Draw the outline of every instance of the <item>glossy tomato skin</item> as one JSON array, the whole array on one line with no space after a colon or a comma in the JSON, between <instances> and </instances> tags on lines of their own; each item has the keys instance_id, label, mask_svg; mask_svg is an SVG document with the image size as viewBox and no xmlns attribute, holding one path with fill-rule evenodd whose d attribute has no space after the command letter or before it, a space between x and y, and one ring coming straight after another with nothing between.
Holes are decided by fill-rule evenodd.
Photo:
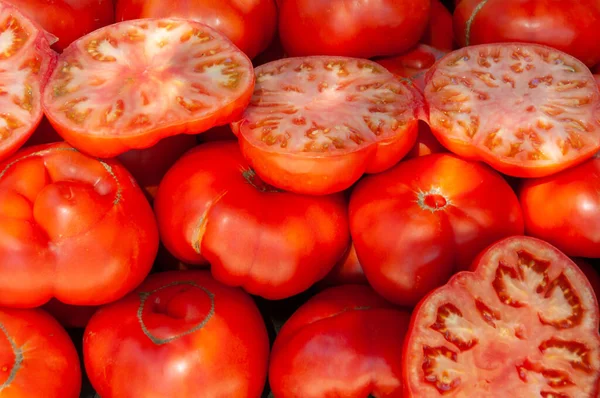
<instances>
[{"instance_id":1,"label":"glossy tomato skin","mask_svg":"<svg viewBox=\"0 0 600 398\"><path fill-rule=\"evenodd\" d=\"M499 174L479 163L466 161L449 154L433 154L403 162L387 172L365 178L358 183L352 194L349 211L351 233L358 257L369 282L378 293L394 303L405 306L413 306L431 290L444 284L456 270L466 269L481 250L499 238L523 233L523 220L517 197L510 187Z\"/></svg>"},{"instance_id":2,"label":"glossy tomato skin","mask_svg":"<svg viewBox=\"0 0 600 398\"><path fill-rule=\"evenodd\" d=\"M452 15L448 9L438 0L431 0L430 19L424 34L421 38L420 42L431 46L439 50L447 52L452 51L454 47L454 41L453 20Z\"/></svg>"},{"instance_id":3,"label":"glossy tomato skin","mask_svg":"<svg viewBox=\"0 0 600 398\"><path fill-rule=\"evenodd\" d=\"M250 293L270 299L280 299L300 293L325 276L343 255L349 244L349 236L346 201L342 194L315 197L299 195L278 190L265 183L257 176L244 159L236 142L226 141L203 144L187 153L169 170L159 187L154 205L162 240L169 251L186 264L197 264L207 260L216 279L228 285L241 286Z\"/></svg>"},{"instance_id":4,"label":"glossy tomato skin","mask_svg":"<svg viewBox=\"0 0 600 398\"><path fill-rule=\"evenodd\" d=\"M277 17L277 8L274 0L222 0L218 1L206 0L175 0L166 2L162 0L118 0L116 8L116 20L121 21L142 18L154 18L175 17L196 20L218 30L227 36L231 41L251 58L253 58L265 49L271 42L276 31Z\"/></svg>"},{"instance_id":5,"label":"glossy tomato skin","mask_svg":"<svg viewBox=\"0 0 600 398\"><path fill-rule=\"evenodd\" d=\"M44 29L59 40L53 44L53 48L60 52L77 39L92 31L115 22L113 4L111 0L5 0L16 6L26 15L33 19Z\"/></svg>"},{"instance_id":6,"label":"glossy tomato skin","mask_svg":"<svg viewBox=\"0 0 600 398\"><path fill-rule=\"evenodd\" d=\"M214 280L207 271L178 271L154 274L132 294L99 310L90 321L85 332L83 349L86 370L92 384L100 396L116 398L139 397L155 398L162 397L188 398L202 396L219 397L259 398L265 383L269 350L269 342L266 328L260 313L249 295L238 289L225 286Z\"/></svg>"},{"instance_id":7,"label":"glossy tomato skin","mask_svg":"<svg viewBox=\"0 0 600 398\"><path fill-rule=\"evenodd\" d=\"M26 310L1 308L0 313L0 362L2 366L0 376L0 397L5 398L39 397L50 398L78 398L81 390L81 373L80 364L77 352L69 336L56 320L40 309Z\"/></svg>"},{"instance_id":8,"label":"glossy tomato skin","mask_svg":"<svg viewBox=\"0 0 600 398\"><path fill-rule=\"evenodd\" d=\"M600 159L595 157L580 165L551 176L538 179L524 180L519 195L525 222L525 229L528 235L535 236L552 244L568 255L576 257L600 258L600 199L598 195L600 188Z\"/></svg>"},{"instance_id":9,"label":"glossy tomato skin","mask_svg":"<svg viewBox=\"0 0 600 398\"><path fill-rule=\"evenodd\" d=\"M289 56L324 55L336 55L363 58L400 54L414 46L422 35L428 22L430 9L430 0L380 0L374 1L352 0L301 0L289 1L285 0L280 3L279 20L279 34L284 48Z\"/></svg>"},{"instance_id":10,"label":"glossy tomato skin","mask_svg":"<svg viewBox=\"0 0 600 398\"><path fill-rule=\"evenodd\" d=\"M483 2L479 0L464 0L457 6L453 18L456 39L461 46L501 42L522 42L542 44L558 49L574 56L590 67L600 62L600 43L597 39L597 27L600 22L600 3L591 0L490 0Z\"/></svg>"},{"instance_id":11,"label":"glossy tomato skin","mask_svg":"<svg viewBox=\"0 0 600 398\"><path fill-rule=\"evenodd\" d=\"M410 320L410 314L396 308L380 297L369 286L347 285L328 289L318 294L297 310L283 326L275 341L270 359L269 380L275 398L315 398L330 397L363 398L369 396L392 398L402 398L401 372L403 339Z\"/></svg>"},{"instance_id":12,"label":"glossy tomato skin","mask_svg":"<svg viewBox=\"0 0 600 398\"><path fill-rule=\"evenodd\" d=\"M67 304L93 306L113 301L125 295L141 282L149 272L157 252L158 238L156 223L152 210L142 192L126 169L115 160L100 160L86 156L63 142L26 148L0 165L0 259L0 304L4 306L26 308L41 306L53 297Z\"/></svg>"}]
</instances>

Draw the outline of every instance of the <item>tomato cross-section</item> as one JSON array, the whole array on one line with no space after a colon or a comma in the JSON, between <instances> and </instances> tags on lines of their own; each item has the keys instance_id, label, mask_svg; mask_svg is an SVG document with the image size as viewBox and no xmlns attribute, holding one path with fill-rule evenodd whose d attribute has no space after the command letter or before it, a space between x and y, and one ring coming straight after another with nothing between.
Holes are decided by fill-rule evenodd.
<instances>
[{"instance_id":1,"label":"tomato cross-section","mask_svg":"<svg viewBox=\"0 0 600 398\"><path fill-rule=\"evenodd\" d=\"M501 172L517 177L540 177L560 171L591 157L600 147L600 93L592 75L585 65L573 57L548 47L530 44L509 43L472 46L455 51L440 60L428 75L425 90L425 98L430 110L430 125L433 132L443 145L460 156L484 161Z\"/></svg>"},{"instance_id":2,"label":"tomato cross-section","mask_svg":"<svg viewBox=\"0 0 600 398\"><path fill-rule=\"evenodd\" d=\"M92 32L72 44L61 55L44 93L44 105L47 117L59 133L75 147L94 156L109 157L118 155L130 149L147 148L165 137L185 133L200 133L216 125L228 123L238 118L242 110L249 102L254 84L251 61L223 35L201 23L177 19L148 19L122 22Z\"/></svg>"},{"instance_id":3,"label":"tomato cross-section","mask_svg":"<svg viewBox=\"0 0 600 398\"><path fill-rule=\"evenodd\" d=\"M599 391L600 375L600 345L598 303L590 284L578 267L565 255L549 244L534 238L515 236L498 242L484 251L476 261L472 272L462 272L454 276L448 284L436 290L423 300L414 312L405 347L403 375L405 380L406 397L532 397L596 397Z\"/></svg>"},{"instance_id":4,"label":"tomato cross-section","mask_svg":"<svg viewBox=\"0 0 600 398\"><path fill-rule=\"evenodd\" d=\"M418 127L417 117L422 101L418 93L411 84L401 81L381 66L371 61L344 57L304 57L278 60L256 68L256 84L253 97L241 120L232 124L232 129L238 136L242 150L260 177L268 183L282 189L305 194L327 194L347 189L365 173L380 172L394 165L409 151L416 139Z\"/></svg>"}]
</instances>

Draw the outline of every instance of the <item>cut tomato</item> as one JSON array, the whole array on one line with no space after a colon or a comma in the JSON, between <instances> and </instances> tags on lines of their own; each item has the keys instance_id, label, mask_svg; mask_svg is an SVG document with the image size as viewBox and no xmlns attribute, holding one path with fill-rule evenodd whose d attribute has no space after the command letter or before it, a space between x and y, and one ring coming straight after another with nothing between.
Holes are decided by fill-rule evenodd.
<instances>
[{"instance_id":1,"label":"cut tomato","mask_svg":"<svg viewBox=\"0 0 600 398\"><path fill-rule=\"evenodd\" d=\"M474 265L474 272L462 272L453 277L448 284L436 290L423 300L414 313L405 346L403 373L406 389L405 397L470 397L503 398L507 397L580 398L597 397L600 378L600 345L598 304L588 280L578 267L565 255L549 244L534 238L516 236L502 240L484 251Z\"/></svg>"},{"instance_id":2,"label":"cut tomato","mask_svg":"<svg viewBox=\"0 0 600 398\"><path fill-rule=\"evenodd\" d=\"M272 62L256 68L257 81L253 97L241 120L232 124L233 131L238 136L242 151L260 177L266 182L279 188L303 194L326 194L341 191L349 187L365 173L380 172L394 165L410 150L416 139L418 127L417 115L422 103L419 93L409 83L401 81L375 62L355 58L314 56L316 57L289 58Z\"/></svg>"},{"instance_id":3,"label":"cut tomato","mask_svg":"<svg viewBox=\"0 0 600 398\"><path fill-rule=\"evenodd\" d=\"M251 61L224 36L208 26L196 22L178 19L145 19L118 23L95 31L76 41L61 54L58 67L51 77L43 96L46 114L51 123L63 138L81 151L100 157L112 157L133 149L149 148L163 138L184 133L193 134L207 130L215 125L225 124L237 119L250 100L254 83Z\"/></svg>"},{"instance_id":4,"label":"cut tomato","mask_svg":"<svg viewBox=\"0 0 600 398\"><path fill-rule=\"evenodd\" d=\"M0 157L0 161L5 159L18 150L27 140L42 120L43 114L41 103L41 93L56 62L56 55L51 49L48 41L45 32L13 6L0 1Z\"/></svg>"},{"instance_id":5,"label":"cut tomato","mask_svg":"<svg viewBox=\"0 0 600 398\"><path fill-rule=\"evenodd\" d=\"M573 57L548 47L531 44L508 43L473 46L454 51L440 60L428 74L425 95L430 111L430 125L433 132L444 146L463 157L484 161L503 173L517 177L538 177L552 174L588 159L600 148L600 96L598 87L592 75L585 65Z\"/></svg>"}]
</instances>

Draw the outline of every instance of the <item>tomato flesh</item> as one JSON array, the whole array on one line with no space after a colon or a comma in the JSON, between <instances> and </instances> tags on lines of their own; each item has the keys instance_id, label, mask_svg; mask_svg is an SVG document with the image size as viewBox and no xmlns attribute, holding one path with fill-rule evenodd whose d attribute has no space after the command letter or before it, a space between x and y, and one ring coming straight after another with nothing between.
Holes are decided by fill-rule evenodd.
<instances>
[{"instance_id":1,"label":"tomato flesh","mask_svg":"<svg viewBox=\"0 0 600 398\"><path fill-rule=\"evenodd\" d=\"M448 284L432 292L415 311L405 347L406 353L403 373L406 381L407 397L504 397L508 396L531 397L589 397L596 396L600 379L600 336L598 332L598 305L591 287L584 275L571 260L552 246L538 239L517 236L502 240L484 251L475 264L473 272L462 272L453 277Z\"/></svg>"},{"instance_id":2,"label":"tomato flesh","mask_svg":"<svg viewBox=\"0 0 600 398\"><path fill-rule=\"evenodd\" d=\"M58 67L51 77L44 95L44 106L48 119L63 138L82 151L101 157L112 157L131 149L147 148L165 137L185 133L192 134L202 132L217 124L225 124L237 118L250 99L254 82L251 61L221 34L205 25L196 22L176 19L148 19L123 22L97 30L73 43L60 55Z\"/></svg>"},{"instance_id":3,"label":"tomato flesh","mask_svg":"<svg viewBox=\"0 0 600 398\"><path fill-rule=\"evenodd\" d=\"M598 124L600 96L595 80L585 65L571 56L553 49L539 45L511 43L474 46L458 50L444 57L428 75L425 97L430 109L430 125L433 132L443 145L461 156L484 161L503 173L517 177L538 177L555 173L591 157L600 147L600 128Z\"/></svg>"},{"instance_id":4,"label":"tomato flesh","mask_svg":"<svg viewBox=\"0 0 600 398\"><path fill-rule=\"evenodd\" d=\"M258 175L268 183L282 189L304 194L324 194L341 191L352 185L362 174L380 172L394 165L408 152L416 140L417 130L417 114L420 104L419 95L410 85L395 78L391 73L372 61L341 57L317 57L290 58L272 62L256 68L257 81L253 97L241 120L232 124L233 131L238 136L243 153L249 160Z\"/></svg>"}]
</instances>

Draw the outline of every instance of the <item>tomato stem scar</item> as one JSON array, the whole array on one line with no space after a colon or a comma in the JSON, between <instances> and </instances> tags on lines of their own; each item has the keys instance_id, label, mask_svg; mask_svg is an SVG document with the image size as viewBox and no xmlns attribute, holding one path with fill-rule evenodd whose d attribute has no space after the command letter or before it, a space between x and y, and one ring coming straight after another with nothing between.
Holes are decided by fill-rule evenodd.
<instances>
[{"instance_id":1,"label":"tomato stem scar","mask_svg":"<svg viewBox=\"0 0 600 398\"><path fill-rule=\"evenodd\" d=\"M264 182L256 173L252 168L241 168L242 175L248 184L249 184L261 192L270 192L277 193L282 191Z\"/></svg>"},{"instance_id":2,"label":"tomato stem scar","mask_svg":"<svg viewBox=\"0 0 600 398\"><path fill-rule=\"evenodd\" d=\"M0 330L6 337L8 341L15 356L15 360L10 373L7 379L4 383L0 385L0 393L11 384L15 378L17 373L21 367L24 358L22 349L15 344L14 340L10 336L4 324L0 323Z\"/></svg>"},{"instance_id":3,"label":"tomato stem scar","mask_svg":"<svg viewBox=\"0 0 600 398\"><path fill-rule=\"evenodd\" d=\"M432 213L443 210L452 204L451 200L444 195L439 187L433 187L428 191L420 191L416 192L417 198L415 201L421 209L431 211Z\"/></svg>"},{"instance_id":4,"label":"tomato stem scar","mask_svg":"<svg viewBox=\"0 0 600 398\"><path fill-rule=\"evenodd\" d=\"M475 18L488 1L489 0L482 0L474 9L472 13L468 19L466 23L465 30L465 46L470 46L470 40L472 24L473 24Z\"/></svg>"}]
</instances>

